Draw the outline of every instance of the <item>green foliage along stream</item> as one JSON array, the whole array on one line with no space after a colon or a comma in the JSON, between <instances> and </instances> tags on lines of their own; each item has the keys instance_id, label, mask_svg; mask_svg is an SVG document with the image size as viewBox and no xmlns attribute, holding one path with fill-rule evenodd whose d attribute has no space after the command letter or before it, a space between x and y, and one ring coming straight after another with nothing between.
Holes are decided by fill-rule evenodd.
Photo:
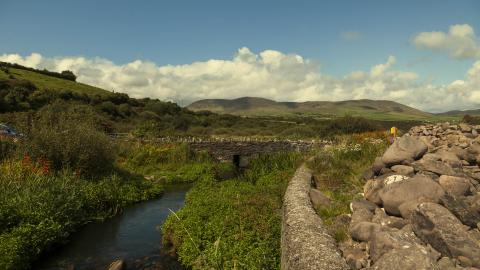
<instances>
[{"instance_id":1,"label":"green foliage along stream","mask_svg":"<svg viewBox=\"0 0 480 270\"><path fill-rule=\"evenodd\" d=\"M280 242L282 197L289 179L302 158L299 153L280 153L261 156L253 161L251 168L236 178L224 181L215 180L213 173L205 174L201 178L187 194L185 207L176 213L169 216L162 229L165 244L171 246L172 251L176 251L182 264L197 269L280 269Z\"/></svg>"}]
</instances>

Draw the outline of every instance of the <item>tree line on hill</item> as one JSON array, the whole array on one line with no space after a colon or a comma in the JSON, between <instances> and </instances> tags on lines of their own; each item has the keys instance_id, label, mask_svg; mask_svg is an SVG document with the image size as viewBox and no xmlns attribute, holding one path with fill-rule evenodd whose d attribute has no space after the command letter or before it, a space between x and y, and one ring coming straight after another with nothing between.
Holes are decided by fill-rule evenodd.
<instances>
[{"instance_id":1,"label":"tree line on hill","mask_svg":"<svg viewBox=\"0 0 480 270\"><path fill-rule=\"evenodd\" d=\"M76 76L72 71L68 70L67 70L60 72L55 72L44 69L43 70L27 67L15 63L1 62L0 60L0 69L6 73L9 74L9 68L13 68L25 70L34 72L49 76L68 80L72 81L76 81Z\"/></svg>"}]
</instances>

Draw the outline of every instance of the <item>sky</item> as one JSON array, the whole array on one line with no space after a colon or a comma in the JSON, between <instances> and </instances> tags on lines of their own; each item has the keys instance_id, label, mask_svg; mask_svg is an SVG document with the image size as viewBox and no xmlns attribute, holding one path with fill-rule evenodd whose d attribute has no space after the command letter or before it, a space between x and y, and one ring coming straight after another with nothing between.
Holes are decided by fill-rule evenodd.
<instances>
[{"instance_id":1,"label":"sky","mask_svg":"<svg viewBox=\"0 0 480 270\"><path fill-rule=\"evenodd\" d=\"M45 1L0 0L0 61L14 62L37 68L45 68L58 71L70 69L78 76L78 81L129 94L134 97L149 97L173 101L183 105L205 98L233 98L245 96L257 96L282 101L339 100L368 98L373 99L389 99L427 111L438 112L453 109L480 109L480 37L480 1L372 1L281 1L214 1L210 0L194 1L89 1Z\"/></svg>"}]
</instances>

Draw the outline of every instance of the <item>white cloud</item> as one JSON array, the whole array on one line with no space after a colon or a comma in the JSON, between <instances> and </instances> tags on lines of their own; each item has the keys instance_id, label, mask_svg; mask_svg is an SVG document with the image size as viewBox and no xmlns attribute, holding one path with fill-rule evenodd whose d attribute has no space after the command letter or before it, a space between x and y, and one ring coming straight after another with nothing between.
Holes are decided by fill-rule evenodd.
<instances>
[{"instance_id":1,"label":"white cloud","mask_svg":"<svg viewBox=\"0 0 480 270\"><path fill-rule=\"evenodd\" d=\"M341 77L337 77L322 73L317 63L295 54L285 54L278 51L268 50L255 54L247 48L241 48L231 60L211 60L183 65L158 66L153 62L138 60L120 65L102 58L66 57L47 58L35 53L28 56L13 54L0 55L0 61L13 62L37 68L45 68L56 71L71 70L77 75L78 81L107 89L126 93L134 97L149 97L175 101L183 105L200 99L211 98L234 98L246 96L264 97L280 101L342 100L367 98L392 100L421 109L431 111L444 111L452 109L464 109L478 107L480 103L480 61L476 62L466 74L464 78L460 78L448 85L434 85L421 81L415 72L393 70L396 60L395 56L389 56L385 63L375 65L366 71L358 70ZM468 31L460 29L458 34L469 35Z\"/></svg>"},{"instance_id":2,"label":"white cloud","mask_svg":"<svg viewBox=\"0 0 480 270\"><path fill-rule=\"evenodd\" d=\"M458 24L450 26L448 33L439 31L427 32L422 32L418 34L412 39L412 43L419 49L423 49L441 51L447 52L452 58L461 59L480 58L480 44L476 36L473 28L467 24Z\"/></svg>"}]
</instances>

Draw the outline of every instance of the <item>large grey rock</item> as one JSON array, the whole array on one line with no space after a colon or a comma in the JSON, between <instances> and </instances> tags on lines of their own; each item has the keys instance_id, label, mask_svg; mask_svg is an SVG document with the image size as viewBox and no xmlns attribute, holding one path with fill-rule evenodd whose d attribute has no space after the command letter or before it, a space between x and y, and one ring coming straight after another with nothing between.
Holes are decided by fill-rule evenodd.
<instances>
[{"instance_id":1,"label":"large grey rock","mask_svg":"<svg viewBox=\"0 0 480 270\"><path fill-rule=\"evenodd\" d=\"M400 230L388 229L381 231L375 234L371 239L369 243L369 247L370 257L373 262L375 262L384 254L388 252L393 249L396 249L404 247L410 247L416 245L422 245L421 240L414 234L410 225L408 225Z\"/></svg>"},{"instance_id":2,"label":"large grey rock","mask_svg":"<svg viewBox=\"0 0 480 270\"><path fill-rule=\"evenodd\" d=\"M351 219L351 224L355 224L361 222L370 222L372 219L374 214L372 212L365 208L358 208L353 211Z\"/></svg>"},{"instance_id":3,"label":"large grey rock","mask_svg":"<svg viewBox=\"0 0 480 270\"><path fill-rule=\"evenodd\" d=\"M352 241L351 242L348 246L340 245L340 249L342 252L343 256L346 260L347 264L349 265L351 269L355 270L365 268L368 264L368 254L366 250L366 244L364 243L359 243Z\"/></svg>"},{"instance_id":4,"label":"large grey rock","mask_svg":"<svg viewBox=\"0 0 480 270\"><path fill-rule=\"evenodd\" d=\"M331 204L331 200L319 190L317 189L312 188L309 193L312 203L315 208L326 207L327 207Z\"/></svg>"},{"instance_id":5,"label":"large grey rock","mask_svg":"<svg viewBox=\"0 0 480 270\"><path fill-rule=\"evenodd\" d=\"M383 187L383 181L378 179L371 179L373 180L368 180L364 186L364 197L369 201L378 205L381 205L382 201L381 201L379 193L380 191Z\"/></svg>"},{"instance_id":6,"label":"large grey rock","mask_svg":"<svg viewBox=\"0 0 480 270\"><path fill-rule=\"evenodd\" d=\"M377 157L374 162L372 166L372 171L373 169L374 173L378 175L382 169L386 167L386 166L383 162L381 157Z\"/></svg>"},{"instance_id":7,"label":"large grey rock","mask_svg":"<svg viewBox=\"0 0 480 270\"><path fill-rule=\"evenodd\" d=\"M432 172L439 175L455 175L457 174L449 164L429 158L422 158L422 159L413 163L412 164L416 171L427 171Z\"/></svg>"},{"instance_id":8,"label":"large grey rock","mask_svg":"<svg viewBox=\"0 0 480 270\"><path fill-rule=\"evenodd\" d=\"M416 175L416 176L402 181L393 183L384 187L379 193L380 198L387 213L394 215L400 215L399 206L406 202L415 201L421 198L434 202L438 202L445 192L438 183L427 177Z\"/></svg>"},{"instance_id":9,"label":"large grey rock","mask_svg":"<svg viewBox=\"0 0 480 270\"><path fill-rule=\"evenodd\" d=\"M412 215L412 221L413 229L416 235L425 242L429 244L443 255L456 258L461 255L472 261L472 265L476 267L480 267L480 248L479 244L467 231L468 227L464 225L447 209L439 204L431 203L421 203Z\"/></svg>"},{"instance_id":10,"label":"large grey rock","mask_svg":"<svg viewBox=\"0 0 480 270\"><path fill-rule=\"evenodd\" d=\"M351 204L351 209L353 213L356 210L361 208L366 209L371 212L374 213L375 211L378 207L377 205L371 202L364 199L354 199Z\"/></svg>"},{"instance_id":11,"label":"large grey rock","mask_svg":"<svg viewBox=\"0 0 480 270\"><path fill-rule=\"evenodd\" d=\"M407 176L413 176L414 174L414 168L410 166L402 165L395 165L391 167L391 169L393 172Z\"/></svg>"},{"instance_id":12,"label":"large grey rock","mask_svg":"<svg viewBox=\"0 0 480 270\"><path fill-rule=\"evenodd\" d=\"M469 226L473 228L477 227L477 223L480 223L480 214L475 209L471 207L463 197L454 197L446 193L441 199L441 204L445 207L452 213L464 224Z\"/></svg>"},{"instance_id":13,"label":"large grey rock","mask_svg":"<svg viewBox=\"0 0 480 270\"><path fill-rule=\"evenodd\" d=\"M394 249L390 251L385 254L375 263L371 269L380 270L403 270L407 269L416 270L426 270L437 269L436 259L426 251L426 248L421 246L415 245L416 246L403 247Z\"/></svg>"},{"instance_id":14,"label":"large grey rock","mask_svg":"<svg viewBox=\"0 0 480 270\"><path fill-rule=\"evenodd\" d=\"M403 136L396 140L386 151L382 157L382 162L388 167L399 164L409 163L420 158L424 154L427 152L428 148L426 144L420 140L414 137L410 136Z\"/></svg>"},{"instance_id":15,"label":"large grey rock","mask_svg":"<svg viewBox=\"0 0 480 270\"><path fill-rule=\"evenodd\" d=\"M469 180L465 178L461 177L443 175L439 178L438 182L446 192L455 196L463 196L467 194L470 190L471 185Z\"/></svg>"},{"instance_id":16,"label":"large grey rock","mask_svg":"<svg viewBox=\"0 0 480 270\"><path fill-rule=\"evenodd\" d=\"M387 226L393 228L401 229L402 228L410 222L406 219L394 216L387 215L382 209L378 208L375 211L375 213L371 219L372 222L377 223L383 226Z\"/></svg>"},{"instance_id":17,"label":"large grey rock","mask_svg":"<svg viewBox=\"0 0 480 270\"><path fill-rule=\"evenodd\" d=\"M358 241L368 241L376 234L381 231L381 225L376 223L364 221L364 222L351 223L349 228L350 234L352 238Z\"/></svg>"},{"instance_id":18,"label":"large grey rock","mask_svg":"<svg viewBox=\"0 0 480 270\"><path fill-rule=\"evenodd\" d=\"M461 163L462 165L460 158L453 152L448 149L440 149L442 150L438 150L435 154L439 157L441 161L448 164L453 167L461 167Z\"/></svg>"}]
</instances>

